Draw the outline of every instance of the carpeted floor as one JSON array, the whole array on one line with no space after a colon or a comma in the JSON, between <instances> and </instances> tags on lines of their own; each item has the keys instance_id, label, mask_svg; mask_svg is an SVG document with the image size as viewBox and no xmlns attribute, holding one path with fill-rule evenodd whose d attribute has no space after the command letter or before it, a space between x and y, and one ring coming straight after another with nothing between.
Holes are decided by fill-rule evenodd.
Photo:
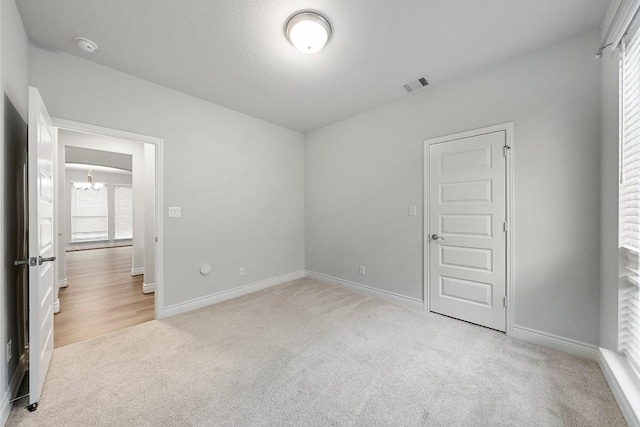
<instances>
[{"instance_id":1,"label":"carpeted floor","mask_svg":"<svg viewBox=\"0 0 640 427\"><path fill-rule=\"evenodd\" d=\"M99 338L56 349L38 410L31 414L22 407L14 407L7 425L154 426L208 425L223 426L553 426L624 426L624 420L596 363L556 351L513 340L500 333L438 315L422 315L306 278L162 321L153 321Z\"/></svg>"}]
</instances>

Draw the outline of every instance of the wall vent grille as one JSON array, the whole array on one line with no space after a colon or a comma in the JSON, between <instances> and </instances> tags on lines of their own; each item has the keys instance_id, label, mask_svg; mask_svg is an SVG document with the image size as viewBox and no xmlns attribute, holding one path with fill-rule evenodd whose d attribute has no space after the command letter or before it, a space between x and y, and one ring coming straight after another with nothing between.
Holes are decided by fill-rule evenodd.
<instances>
[{"instance_id":1,"label":"wall vent grille","mask_svg":"<svg viewBox=\"0 0 640 427\"><path fill-rule=\"evenodd\" d=\"M414 80L412 80L403 85L404 90L409 93L418 90L428 86L429 84L428 80L424 77L421 77Z\"/></svg>"}]
</instances>

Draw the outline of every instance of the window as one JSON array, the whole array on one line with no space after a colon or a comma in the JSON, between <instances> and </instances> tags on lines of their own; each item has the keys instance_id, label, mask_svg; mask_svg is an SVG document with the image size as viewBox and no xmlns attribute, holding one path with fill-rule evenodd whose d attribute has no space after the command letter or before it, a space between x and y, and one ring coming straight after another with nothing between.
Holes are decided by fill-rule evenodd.
<instances>
[{"instance_id":1,"label":"window","mask_svg":"<svg viewBox=\"0 0 640 427\"><path fill-rule=\"evenodd\" d=\"M133 235L133 209L132 204L133 198L132 187L128 185L115 185L114 190L115 202L114 200L115 234L115 239L132 239Z\"/></svg>"},{"instance_id":2,"label":"window","mask_svg":"<svg viewBox=\"0 0 640 427\"><path fill-rule=\"evenodd\" d=\"M640 369L640 301L639 297L640 249L640 86L640 31L629 31L629 36L622 43L622 50L620 74L620 98L621 106L620 129L621 138L620 155L619 220L619 263L620 269L618 350L627 356L634 365Z\"/></svg>"},{"instance_id":3,"label":"window","mask_svg":"<svg viewBox=\"0 0 640 427\"><path fill-rule=\"evenodd\" d=\"M98 190L90 188L77 188L72 182L71 189L71 242L80 242L108 240L108 188L104 185Z\"/></svg>"}]
</instances>

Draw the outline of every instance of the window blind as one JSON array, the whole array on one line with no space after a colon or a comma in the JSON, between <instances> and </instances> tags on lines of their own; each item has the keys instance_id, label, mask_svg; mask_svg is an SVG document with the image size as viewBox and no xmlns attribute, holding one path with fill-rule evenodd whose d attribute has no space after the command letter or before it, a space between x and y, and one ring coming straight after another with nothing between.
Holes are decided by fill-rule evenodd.
<instances>
[{"instance_id":1,"label":"window blind","mask_svg":"<svg viewBox=\"0 0 640 427\"><path fill-rule=\"evenodd\" d=\"M622 44L620 100L621 104L620 129L621 136L620 157L619 218L619 259L620 273L618 350L627 356L636 367L640 370L640 301L639 297L640 233L640 31L632 31Z\"/></svg>"},{"instance_id":2,"label":"window blind","mask_svg":"<svg viewBox=\"0 0 640 427\"><path fill-rule=\"evenodd\" d=\"M79 242L108 240L108 189L106 185L99 190L89 189L77 189L72 183L71 188L71 242Z\"/></svg>"},{"instance_id":3,"label":"window blind","mask_svg":"<svg viewBox=\"0 0 640 427\"><path fill-rule=\"evenodd\" d=\"M115 231L115 239L132 239L133 235L133 210L132 203L133 199L132 186L116 185L114 188L114 193L115 199L114 203Z\"/></svg>"}]
</instances>

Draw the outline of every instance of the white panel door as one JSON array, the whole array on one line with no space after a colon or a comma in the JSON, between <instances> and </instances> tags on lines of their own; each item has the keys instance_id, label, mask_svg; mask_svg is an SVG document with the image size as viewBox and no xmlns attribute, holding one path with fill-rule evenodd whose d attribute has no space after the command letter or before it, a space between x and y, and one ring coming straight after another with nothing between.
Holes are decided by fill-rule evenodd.
<instances>
[{"instance_id":1,"label":"white panel door","mask_svg":"<svg viewBox=\"0 0 640 427\"><path fill-rule=\"evenodd\" d=\"M506 331L506 310L503 300L506 294L506 234L503 228L506 218L506 159L503 153L506 142L506 131L500 131L429 145L429 221L428 225L429 253L429 286L430 310L439 313L502 331Z\"/></svg>"},{"instance_id":2,"label":"white panel door","mask_svg":"<svg viewBox=\"0 0 640 427\"><path fill-rule=\"evenodd\" d=\"M29 410L35 410L41 393L53 351L54 339L53 335L54 276L55 247L54 238L54 170L53 158L56 147L56 133L39 92L36 88L30 87L29 92L29 140L28 144L29 192L29 254L30 258L29 287Z\"/></svg>"}]
</instances>

